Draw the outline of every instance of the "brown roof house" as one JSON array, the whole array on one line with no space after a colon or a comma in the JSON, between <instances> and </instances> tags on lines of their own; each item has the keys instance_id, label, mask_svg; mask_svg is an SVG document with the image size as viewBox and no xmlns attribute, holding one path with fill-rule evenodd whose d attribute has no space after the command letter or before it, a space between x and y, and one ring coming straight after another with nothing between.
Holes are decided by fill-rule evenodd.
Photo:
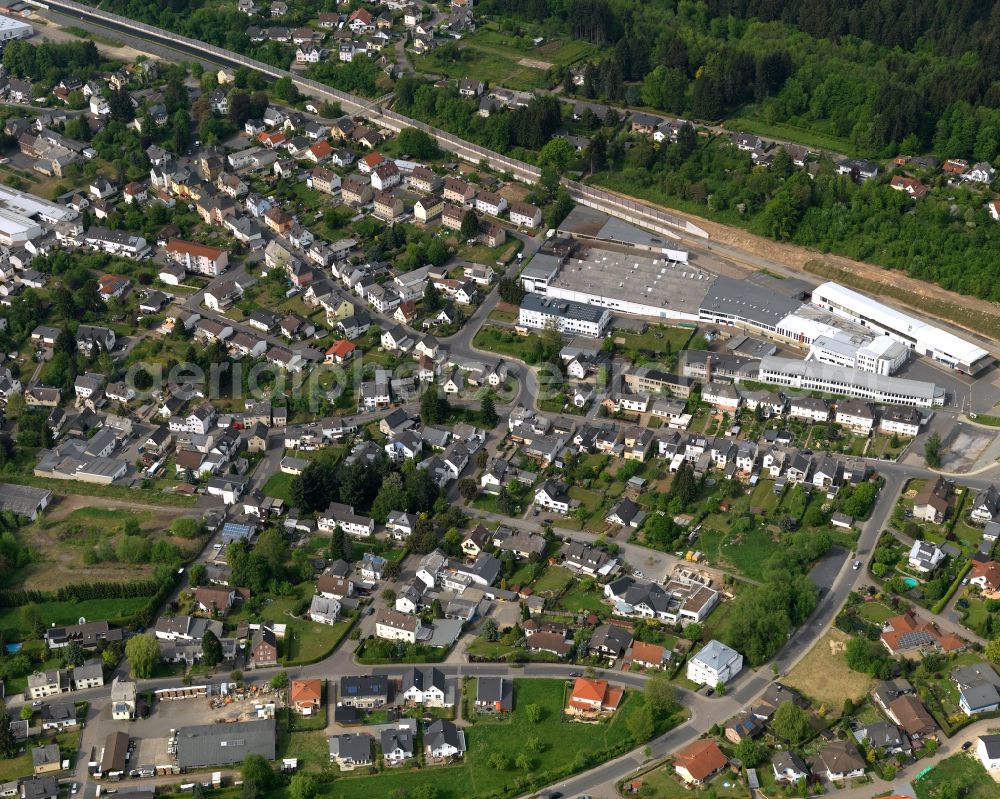
<instances>
[{"instance_id":1,"label":"brown roof house","mask_svg":"<svg viewBox=\"0 0 1000 799\"><path fill-rule=\"evenodd\" d=\"M699 740L679 752L675 758L675 770L684 782L690 785L701 785L726 767L728 759L715 742L710 740Z\"/></svg>"},{"instance_id":2,"label":"brown roof house","mask_svg":"<svg viewBox=\"0 0 1000 799\"><path fill-rule=\"evenodd\" d=\"M905 694L900 696L889 705L888 716L912 738L919 738L933 736L937 733L937 725L919 698L912 694Z\"/></svg>"},{"instance_id":3,"label":"brown roof house","mask_svg":"<svg viewBox=\"0 0 1000 799\"><path fill-rule=\"evenodd\" d=\"M949 485L942 476L937 476L934 480L929 480L914 498L913 513L914 518L933 523L940 523L944 521L947 515L949 504L949 496L950 490Z\"/></svg>"},{"instance_id":4,"label":"brown roof house","mask_svg":"<svg viewBox=\"0 0 1000 799\"><path fill-rule=\"evenodd\" d=\"M254 668L274 666L278 665L278 656L276 638L273 628L261 625L253 635L251 647L251 662Z\"/></svg>"}]
</instances>

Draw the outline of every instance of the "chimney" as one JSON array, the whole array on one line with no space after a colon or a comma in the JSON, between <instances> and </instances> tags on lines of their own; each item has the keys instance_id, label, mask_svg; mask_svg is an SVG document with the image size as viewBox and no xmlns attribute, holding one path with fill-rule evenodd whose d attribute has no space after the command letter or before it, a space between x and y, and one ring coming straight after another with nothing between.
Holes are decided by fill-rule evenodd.
<instances>
[{"instance_id":1,"label":"chimney","mask_svg":"<svg viewBox=\"0 0 1000 799\"><path fill-rule=\"evenodd\" d=\"M705 379L706 383L710 383L712 379L712 355L708 354L706 358L705 367Z\"/></svg>"}]
</instances>

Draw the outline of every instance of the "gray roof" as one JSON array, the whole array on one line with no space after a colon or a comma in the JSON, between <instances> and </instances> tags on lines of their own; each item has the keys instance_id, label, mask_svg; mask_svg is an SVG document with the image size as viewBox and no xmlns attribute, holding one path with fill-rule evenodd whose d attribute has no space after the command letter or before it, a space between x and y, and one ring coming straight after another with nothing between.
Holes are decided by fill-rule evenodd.
<instances>
[{"instance_id":1,"label":"gray roof","mask_svg":"<svg viewBox=\"0 0 1000 799\"><path fill-rule=\"evenodd\" d=\"M340 697L342 701L359 697L388 696L388 686L387 679L384 675L358 676L341 676L340 687Z\"/></svg>"},{"instance_id":2,"label":"gray roof","mask_svg":"<svg viewBox=\"0 0 1000 799\"><path fill-rule=\"evenodd\" d=\"M607 313L606 309L600 307L582 304L567 300L546 298L535 294L527 294L522 301L520 308L530 311L542 313L553 316L587 322L596 323Z\"/></svg>"},{"instance_id":3,"label":"gray roof","mask_svg":"<svg viewBox=\"0 0 1000 799\"><path fill-rule=\"evenodd\" d=\"M177 763L183 769L231 764L242 762L248 754L259 754L267 760L274 760L276 743L275 721L271 719L221 724L211 724L180 728L177 733Z\"/></svg>"},{"instance_id":4,"label":"gray roof","mask_svg":"<svg viewBox=\"0 0 1000 799\"><path fill-rule=\"evenodd\" d=\"M860 388L870 392L881 392L901 396L918 398L930 405L941 391L935 384L930 382L880 375L855 369L836 366L815 361L806 361L775 356L765 356L761 361L760 369L763 380L765 371L781 373L809 379L837 383L843 388L837 393L848 394Z\"/></svg>"},{"instance_id":5,"label":"gray roof","mask_svg":"<svg viewBox=\"0 0 1000 799\"><path fill-rule=\"evenodd\" d=\"M513 685L511 681L503 677L479 677L477 683L477 702L491 703L500 702L507 710L512 706L513 698Z\"/></svg>"},{"instance_id":6,"label":"gray roof","mask_svg":"<svg viewBox=\"0 0 1000 799\"><path fill-rule=\"evenodd\" d=\"M713 639L700 650L694 657L699 661L708 667L715 670L722 668L739 653L718 641Z\"/></svg>"},{"instance_id":7,"label":"gray roof","mask_svg":"<svg viewBox=\"0 0 1000 799\"><path fill-rule=\"evenodd\" d=\"M988 735L982 735L978 738L983 744L987 757L994 759L1000 757L1000 735L996 734L990 734Z\"/></svg>"},{"instance_id":8,"label":"gray roof","mask_svg":"<svg viewBox=\"0 0 1000 799\"><path fill-rule=\"evenodd\" d=\"M463 738L455 724L447 720L439 719L428 726L424 736L425 744L433 749L437 748L443 744L449 744L455 747L461 751L465 749Z\"/></svg>"},{"instance_id":9,"label":"gray roof","mask_svg":"<svg viewBox=\"0 0 1000 799\"><path fill-rule=\"evenodd\" d=\"M371 750L371 739L368 735L348 733L329 737L329 750L331 757L337 757L357 763L371 761L372 757Z\"/></svg>"},{"instance_id":10,"label":"gray roof","mask_svg":"<svg viewBox=\"0 0 1000 799\"><path fill-rule=\"evenodd\" d=\"M398 748L409 755L412 755L414 751L414 740L413 733L408 729L393 728L382 730L380 736L380 742L383 752L390 752Z\"/></svg>"},{"instance_id":11,"label":"gray roof","mask_svg":"<svg viewBox=\"0 0 1000 799\"><path fill-rule=\"evenodd\" d=\"M960 688L960 692L971 712L975 712L979 709L991 707L1000 703L1000 693L994 685L987 683L979 683L972 685Z\"/></svg>"},{"instance_id":12,"label":"gray roof","mask_svg":"<svg viewBox=\"0 0 1000 799\"><path fill-rule=\"evenodd\" d=\"M415 686L421 690L425 690L433 686L439 689L443 692L446 690L446 680L444 675L439 669L433 667L424 669L414 668L409 668L403 674L401 680L401 690L404 694L411 687Z\"/></svg>"},{"instance_id":13,"label":"gray roof","mask_svg":"<svg viewBox=\"0 0 1000 799\"><path fill-rule=\"evenodd\" d=\"M60 752L58 744L53 744L55 743L33 748L31 754L32 764L35 768L55 763L60 763Z\"/></svg>"},{"instance_id":14,"label":"gray roof","mask_svg":"<svg viewBox=\"0 0 1000 799\"><path fill-rule=\"evenodd\" d=\"M719 275L711 285L701 307L715 314L721 314L747 319L772 328L783 318L799 308L802 302L769 291L749 280L739 280Z\"/></svg>"}]
</instances>

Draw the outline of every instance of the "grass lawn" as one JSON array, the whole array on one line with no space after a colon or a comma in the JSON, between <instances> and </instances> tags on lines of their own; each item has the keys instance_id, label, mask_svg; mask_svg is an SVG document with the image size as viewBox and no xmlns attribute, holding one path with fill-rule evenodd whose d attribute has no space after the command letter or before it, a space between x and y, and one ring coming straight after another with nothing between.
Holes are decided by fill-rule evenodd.
<instances>
[{"instance_id":1,"label":"grass lawn","mask_svg":"<svg viewBox=\"0 0 1000 799\"><path fill-rule=\"evenodd\" d=\"M582 611L591 612L599 614L607 614L610 608L602 602L603 596L600 589L593 584L576 583L565 593L559 598L558 605L565 612L576 613Z\"/></svg>"},{"instance_id":2,"label":"grass lawn","mask_svg":"<svg viewBox=\"0 0 1000 799\"><path fill-rule=\"evenodd\" d=\"M659 357L672 357L685 348L696 331L691 328L686 328L659 325L649 327L644 333L640 334L621 331L614 333L614 340L617 351L625 357L635 360L645 357L648 353L652 353Z\"/></svg>"},{"instance_id":3,"label":"grass lawn","mask_svg":"<svg viewBox=\"0 0 1000 799\"><path fill-rule=\"evenodd\" d=\"M1000 789L981 764L973 755L962 753L943 760L924 776L912 783L916 793L916 799L938 799L946 795L945 790L948 785L957 789L957 794L952 794L949 787L947 795L958 795L966 799L992 799L1000 793Z\"/></svg>"},{"instance_id":4,"label":"grass lawn","mask_svg":"<svg viewBox=\"0 0 1000 799\"><path fill-rule=\"evenodd\" d=\"M750 508L759 509L761 513L766 514L771 512L777 508L780 498L773 490L774 484L774 480L761 480L754 489L750 496Z\"/></svg>"},{"instance_id":5,"label":"grass lawn","mask_svg":"<svg viewBox=\"0 0 1000 799\"><path fill-rule=\"evenodd\" d=\"M763 576L763 565L767 559L780 550L781 544L773 532L759 526L748 533L733 537L729 531L732 521L738 516L732 513L714 513L705 518L703 528L697 541L689 548L701 551L710 564L728 566L755 580L761 580Z\"/></svg>"},{"instance_id":6,"label":"grass lawn","mask_svg":"<svg viewBox=\"0 0 1000 799\"><path fill-rule=\"evenodd\" d=\"M561 591L573 581L574 577L573 573L569 570L561 566L549 566L541 576L535 583L533 587L536 594L542 594L553 595L557 594Z\"/></svg>"},{"instance_id":7,"label":"grass lawn","mask_svg":"<svg viewBox=\"0 0 1000 799\"><path fill-rule=\"evenodd\" d=\"M284 725L278 725L277 752L279 757L289 757L298 758L299 771L313 772L336 771L336 767L330 764L328 737L325 730L289 732Z\"/></svg>"},{"instance_id":8,"label":"grass lawn","mask_svg":"<svg viewBox=\"0 0 1000 799\"><path fill-rule=\"evenodd\" d=\"M286 624L286 635L280 647L283 666L301 665L314 662L328 655L341 641L350 629L351 620L341 621L334 625L319 624L306 618L294 618L286 614L301 600L297 597L278 598L264 606L261 612L262 619ZM314 588L308 584L302 597L307 599L311 598Z\"/></svg>"},{"instance_id":9,"label":"grass lawn","mask_svg":"<svg viewBox=\"0 0 1000 799\"><path fill-rule=\"evenodd\" d=\"M335 625L320 624L309 620L283 619L288 625L284 642L284 654L282 662L285 666L303 665L315 662L324 658L337 647L351 627L351 620L338 621Z\"/></svg>"},{"instance_id":10,"label":"grass lawn","mask_svg":"<svg viewBox=\"0 0 1000 799\"><path fill-rule=\"evenodd\" d=\"M280 471L273 474L266 482L263 487L263 495L283 500L289 506L293 505L291 490L292 482L295 476Z\"/></svg>"},{"instance_id":11,"label":"grass lawn","mask_svg":"<svg viewBox=\"0 0 1000 799\"><path fill-rule=\"evenodd\" d=\"M692 796L714 796L720 799L743 799L747 794L747 790L742 784L734 782L731 774L717 776L706 785L696 789L689 789L683 786L671 766L665 766L646 773L642 778L643 786L639 795L653 799L685 799ZM729 783L730 787L725 787L723 783Z\"/></svg>"},{"instance_id":12,"label":"grass lawn","mask_svg":"<svg viewBox=\"0 0 1000 799\"><path fill-rule=\"evenodd\" d=\"M546 652L533 652L520 648L506 645L500 642L489 642L482 638L475 638L466 649L467 655L494 660L505 660L510 653L519 653L526 661L535 662L558 662L559 658L554 654Z\"/></svg>"},{"instance_id":13,"label":"grass lawn","mask_svg":"<svg viewBox=\"0 0 1000 799\"><path fill-rule=\"evenodd\" d=\"M117 619L136 613L146 605L148 598L139 597L116 599L100 599L81 601L52 601L14 608L0 608L0 631L6 639L13 641L18 640L29 634L32 628L32 613L36 614L45 626L75 624L81 616L91 619Z\"/></svg>"},{"instance_id":14,"label":"grass lawn","mask_svg":"<svg viewBox=\"0 0 1000 799\"><path fill-rule=\"evenodd\" d=\"M528 772L535 785L547 784L606 760L614 753L634 745L628 730L628 718L642 707L644 700L640 694L628 694L612 720L595 725L566 723L561 720L565 684L562 680L539 679L515 680L514 709L509 719L504 721L482 720L465 728L468 750L462 763L452 766L423 768L419 771L389 771L378 775L340 779L324 789L323 795L345 799L391 796L397 790L407 794L426 784L437 786L440 799L455 799L511 796L529 792L528 775L512 766L514 759L524 752L533 762L533 768ZM510 762L509 768L499 771L487 762L496 751L506 755ZM533 703L542 710L542 719L533 725L526 717L525 708ZM531 736L538 737L542 747L542 752L527 752L525 742Z\"/></svg>"},{"instance_id":15,"label":"grass lawn","mask_svg":"<svg viewBox=\"0 0 1000 799\"><path fill-rule=\"evenodd\" d=\"M29 743L24 754L9 760L0 759L0 782L7 782L32 774L32 764L31 751L34 745L40 745L52 742L47 737ZM80 730L74 730L60 733L53 739L60 747L62 758L70 760L71 767L75 759L75 754L79 747Z\"/></svg>"},{"instance_id":16,"label":"grass lawn","mask_svg":"<svg viewBox=\"0 0 1000 799\"><path fill-rule=\"evenodd\" d=\"M724 124L728 130L751 132L761 136L769 136L797 142L815 148L850 155L856 154L856 149L849 139L785 123L768 123L754 116L741 116L725 120Z\"/></svg>"},{"instance_id":17,"label":"grass lawn","mask_svg":"<svg viewBox=\"0 0 1000 799\"><path fill-rule=\"evenodd\" d=\"M57 494L73 494L108 499L124 500L129 502L185 508L193 507L198 503L199 497L153 490L112 485L107 486L85 483L73 480L60 480L16 473L5 473L3 478L5 482L47 489Z\"/></svg>"},{"instance_id":18,"label":"grass lawn","mask_svg":"<svg viewBox=\"0 0 1000 799\"><path fill-rule=\"evenodd\" d=\"M770 557L781 549L780 541L767 529L757 528L750 532L726 541L721 548L721 552L724 559L729 561L742 573L755 580L762 580L764 575L763 565Z\"/></svg>"},{"instance_id":19,"label":"grass lawn","mask_svg":"<svg viewBox=\"0 0 1000 799\"><path fill-rule=\"evenodd\" d=\"M487 316L489 320L507 323L513 323L517 321L519 316L518 311L511 306L497 307Z\"/></svg>"},{"instance_id":20,"label":"grass lawn","mask_svg":"<svg viewBox=\"0 0 1000 799\"><path fill-rule=\"evenodd\" d=\"M985 602L977 597L967 596L965 597L969 604L966 615L962 622L965 626L981 635L984 633L984 626L989 615Z\"/></svg>"},{"instance_id":21,"label":"grass lawn","mask_svg":"<svg viewBox=\"0 0 1000 799\"><path fill-rule=\"evenodd\" d=\"M31 747L28 747L24 754L11 759L0 759L0 783L12 781L32 773L32 764Z\"/></svg>"},{"instance_id":22,"label":"grass lawn","mask_svg":"<svg viewBox=\"0 0 1000 799\"><path fill-rule=\"evenodd\" d=\"M864 602L858 608L858 614L863 618L877 624L881 624L887 619L896 614L889 607L879 602Z\"/></svg>"},{"instance_id":23,"label":"grass lawn","mask_svg":"<svg viewBox=\"0 0 1000 799\"><path fill-rule=\"evenodd\" d=\"M599 508L603 500L601 495L593 491L577 486L571 486L568 490L569 497L578 501L586 508L588 512L592 512Z\"/></svg>"},{"instance_id":24,"label":"grass lawn","mask_svg":"<svg viewBox=\"0 0 1000 799\"><path fill-rule=\"evenodd\" d=\"M535 334L521 336L511 331L486 324L482 326L473 338L473 346L480 350L501 353L526 362L541 348L541 338Z\"/></svg>"},{"instance_id":25,"label":"grass lawn","mask_svg":"<svg viewBox=\"0 0 1000 799\"><path fill-rule=\"evenodd\" d=\"M865 696L874 683L867 675L849 670L843 653L851 637L837 629L831 629L793 669L783 680L787 685L798 689L811 698L826 705L830 710L838 713L846 697L857 700Z\"/></svg>"}]
</instances>

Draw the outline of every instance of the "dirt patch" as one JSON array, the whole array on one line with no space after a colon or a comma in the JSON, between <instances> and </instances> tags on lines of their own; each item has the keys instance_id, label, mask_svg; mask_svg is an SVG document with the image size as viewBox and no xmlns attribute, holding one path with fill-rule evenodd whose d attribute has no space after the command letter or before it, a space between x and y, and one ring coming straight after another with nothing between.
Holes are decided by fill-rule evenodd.
<instances>
[{"instance_id":1,"label":"dirt patch","mask_svg":"<svg viewBox=\"0 0 1000 799\"><path fill-rule=\"evenodd\" d=\"M875 682L866 675L849 670L843 655L850 637L838 629L831 629L789 673L782 681L816 701L824 704L831 713L839 713L846 698L854 700L862 698Z\"/></svg>"},{"instance_id":2,"label":"dirt patch","mask_svg":"<svg viewBox=\"0 0 1000 799\"><path fill-rule=\"evenodd\" d=\"M66 585L83 582L121 581L125 572L130 580L141 580L152 576L154 565L145 563L122 564L113 556L115 545L123 538L125 521L133 520L139 524L140 534L154 542L164 540L173 544L184 553L201 546L203 542L175 538L165 534L174 519L184 514L184 510L73 495L59 499L38 522L24 529L23 533L36 554L36 560L18 572L15 581L17 585L29 589L50 591ZM91 549L107 552L97 562L87 563L84 554Z\"/></svg>"},{"instance_id":3,"label":"dirt patch","mask_svg":"<svg viewBox=\"0 0 1000 799\"><path fill-rule=\"evenodd\" d=\"M960 424L955 426L942 443L942 469L946 471L961 472L970 470L994 440L996 435L987 429Z\"/></svg>"},{"instance_id":4,"label":"dirt patch","mask_svg":"<svg viewBox=\"0 0 1000 799\"><path fill-rule=\"evenodd\" d=\"M517 63L521 66L542 70L547 70L552 68L554 64L536 59L526 58L521 58Z\"/></svg>"},{"instance_id":5,"label":"dirt patch","mask_svg":"<svg viewBox=\"0 0 1000 799\"><path fill-rule=\"evenodd\" d=\"M139 56L149 59L160 60L158 55L151 53L145 53L128 46L113 46L101 40L105 36L114 35L109 32L105 34L95 34L93 40L100 52L109 55L114 59L127 63L134 63ZM76 36L62 28L59 23L50 17L45 17L45 26L36 28L36 34L46 40L61 43L72 42L77 43L87 41L86 39Z\"/></svg>"}]
</instances>

